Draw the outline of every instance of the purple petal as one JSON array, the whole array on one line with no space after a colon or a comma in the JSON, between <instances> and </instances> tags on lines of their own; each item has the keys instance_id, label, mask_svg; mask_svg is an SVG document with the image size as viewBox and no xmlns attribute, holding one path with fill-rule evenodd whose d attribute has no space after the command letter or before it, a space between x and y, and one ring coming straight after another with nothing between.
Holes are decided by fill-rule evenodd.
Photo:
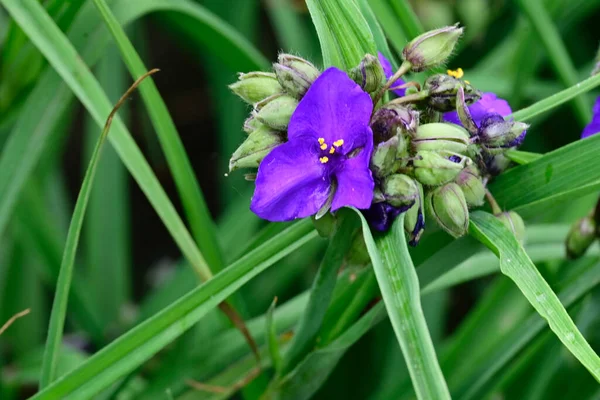
<instances>
[{"instance_id":1,"label":"purple petal","mask_svg":"<svg viewBox=\"0 0 600 400\"><path fill-rule=\"evenodd\" d=\"M344 206L353 206L359 209L367 209L371 204L373 197L374 182L369 164L373 147L373 138L371 130L367 125L364 137L365 141L357 155L344 161L334 173L337 180L337 187L332 204L332 212Z\"/></svg>"},{"instance_id":2,"label":"purple petal","mask_svg":"<svg viewBox=\"0 0 600 400\"><path fill-rule=\"evenodd\" d=\"M326 202L329 194L330 184L330 179L323 164L319 160L319 156L310 138L296 138L273 149L260 164L256 181L256 188L252 200L250 208L255 214L264 219L271 221L287 221L316 214Z\"/></svg>"},{"instance_id":3,"label":"purple petal","mask_svg":"<svg viewBox=\"0 0 600 400\"><path fill-rule=\"evenodd\" d=\"M378 57L381 64L383 68L386 79L388 79L392 77L394 73L393 68L390 61L380 52L378 52ZM403 97L405 95L406 89L397 89L392 91L399 97ZM394 83L394 86L400 86L406 82L400 78Z\"/></svg>"},{"instance_id":4,"label":"purple petal","mask_svg":"<svg viewBox=\"0 0 600 400\"><path fill-rule=\"evenodd\" d=\"M497 97L495 93L487 92L482 95L481 99L468 107L472 117L476 124L479 125L480 123L487 114L494 113L500 114L503 117L511 114L512 111L507 101ZM445 113L443 117L445 121L457 124L462 125L455 110L454 112Z\"/></svg>"},{"instance_id":5,"label":"purple petal","mask_svg":"<svg viewBox=\"0 0 600 400\"><path fill-rule=\"evenodd\" d=\"M592 120L584 129L581 135L582 139L590 136L600 132L600 97L598 97L594 105L593 110L593 116Z\"/></svg>"},{"instance_id":6,"label":"purple petal","mask_svg":"<svg viewBox=\"0 0 600 400\"><path fill-rule=\"evenodd\" d=\"M326 144L330 146L335 140L344 139L344 149L355 149L354 141L363 142L364 128L368 126L373 106L370 96L365 92L341 70L331 67L322 73L311 86L299 104L291 118L288 130L288 136L290 140L301 137L307 137L317 142L318 138L324 138Z\"/></svg>"}]
</instances>

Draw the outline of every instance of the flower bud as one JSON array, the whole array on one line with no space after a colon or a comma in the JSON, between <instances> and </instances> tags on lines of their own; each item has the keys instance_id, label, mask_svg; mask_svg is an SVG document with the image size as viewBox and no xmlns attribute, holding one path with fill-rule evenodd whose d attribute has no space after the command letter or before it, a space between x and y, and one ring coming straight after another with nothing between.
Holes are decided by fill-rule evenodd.
<instances>
[{"instance_id":1,"label":"flower bud","mask_svg":"<svg viewBox=\"0 0 600 400\"><path fill-rule=\"evenodd\" d=\"M519 243L523 244L525 237L525 225L523 220L520 215L513 211L509 211L507 212L503 212L494 216L501 221L515 236Z\"/></svg>"},{"instance_id":2,"label":"flower bud","mask_svg":"<svg viewBox=\"0 0 600 400\"><path fill-rule=\"evenodd\" d=\"M519 146L524 139L528 125L524 123L516 121L507 121L499 114L489 114L485 116L480 125L478 133L481 145L488 149L501 149Z\"/></svg>"},{"instance_id":3,"label":"flower bud","mask_svg":"<svg viewBox=\"0 0 600 400\"><path fill-rule=\"evenodd\" d=\"M371 126L374 136L374 143L384 142L392 137L404 132L409 133L414 132L419 124L419 113L412 108L400 105L391 104L387 104L377 110L372 117Z\"/></svg>"},{"instance_id":4,"label":"flower bud","mask_svg":"<svg viewBox=\"0 0 600 400\"><path fill-rule=\"evenodd\" d=\"M391 174L395 170L398 163L396 159L398 151L398 136L393 136L392 138L385 142L380 143L374 147L371 159L371 169L374 175L379 178L382 178Z\"/></svg>"},{"instance_id":5,"label":"flower bud","mask_svg":"<svg viewBox=\"0 0 600 400\"><path fill-rule=\"evenodd\" d=\"M479 171L473 163L472 165L468 166L461 171L455 181L455 182L462 190L468 206L475 207L483 205L485 194L485 188Z\"/></svg>"},{"instance_id":6,"label":"flower bud","mask_svg":"<svg viewBox=\"0 0 600 400\"><path fill-rule=\"evenodd\" d=\"M283 142L282 138L279 133L264 125L254 130L238 148L233 154L229 163L229 171L231 172L240 168L257 168L264 157L275 147Z\"/></svg>"},{"instance_id":7,"label":"flower bud","mask_svg":"<svg viewBox=\"0 0 600 400\"><path fill-rule=\"evenodd\" d=\"M432 186L437 186L454 180L465 166L473 163L468 157L452 152L441 150L443 151L421 151L417 153L413 161L414 168L414 174L418 181L425 185Z\"/></svg>"},{"instance_id":8,"label":"flower bud","mask_svg":"<svg viewBox=\"0 0 600 400\"><path fill-rule=\"evenodd\" d=\"M262 123L276 130L283 131L287 129L290 119L298 104L298 101L293 97L285 95L277 95L263 101L263 102L256 104L256 119Z\"/></svg>"},{"instance_id":9,"label":"flower bud","mask_svg":"<svg viewBox=\"0 0 600 400\"><path fill-rule=\"evenodd\" d=\"M236 94L249 104L254 104L262 101L271 96L281 93L283 89L277 80L275 74L262 72L252 72L245 74L240 72L238 82L230 85L229 88Z\"/></svg>"},{"instance_id":10,"label":"flower bud","mask_svg":"<svg viewBox=\"0 0 600 400\"><path fill-rule=\"evenodd\" d=\"M455 238L461 237L467 233L469 221L469 214L467 204L463 192L457 184L453 183L450 183L432 190L428 195L426 201L426 209L428 214L435 219L442 229Z\"/></svg>"},{"instance_id":11,"label":"flower bud","mask_svg":"<svg viewBox=\"0 0 600 400\"><path fill-rule=\"evenodd\" d=\"M280 84L285 90L290 95L297 98L301 98L319 75L319 72L313 64L302 58L286 54L280 54L278 58L278 63L274 64L273 68Z\"/></svg>"},{"instance_id":12,"label":"flower bud","mask_svg":"<svg viewBox=\"0 0 600 400\"><path fill-rule=\"evenodd\" d=\"M445 62L450 55L463 32L463 28L459 28L457 24L453 26L449 26L424 33L411 41L403 50L402 55L404 59L412 64L412 71L418 72L435 67Z\"/></svg>"},{"instance_id":13,"label":"flower bud","mask_svg":"<svg viewBox=\"0 0 600 400\"><path fill-rule=\"evenodd\" d=\"M394 174L385 178L381 185L382 192L387 203L394 207L403 208L407 209L414 204L419 194L419 190L415 181L407 175L401 174Z\"/></svg>"},{"instance_id":14,"label":"flower bud","mask_svg":"<svg viewBox=\"0 0 600 400\"><path fill-rule=\"evenodd\" d=\"M592 216L586 216L573 224L566 238L566 247L567 257L570 259L575 259L580 257L584 254L594 241L596 237L596 223Z\"/></svg>"},{"instance_id":15,"label":"flower bud","mask_svg":"<svg viewBox=\"0 0 600 400\"><path fill-rule=\"evenodd\" d=\"M248 134L250 134L259 127L263 125L263 124L256 119L254 114L251 114L244 122L243 126L243 130Z\"/></svg>"},{"instance_id":16,"label":"flower bud","mask_svg":"<svg viewBox=\"0 0 600 400\"><path fill-rule=\"evenodd\" d=\"M350 78L356 82L366 93L374 93L381 89L385 83L385 74L378 57L368 54L367 53L360 63L358 67L352 68L349 73Z\"/></svg>"},{"instance_id":17,"label":"flower bud","mask_svg":"<svg viewBox=\"0 0 600 400\"><path fill-rule=\"evenodd\" d=\"M468 132L459 125L447 123L431 123L420 125L415 133L411 142L412 147L415 152L424 151L432 151L445 150L459 154L466 155L467 149L470 143L470 138Z\"/></svg>"},{"instance_id":18,"label":"flower bud","mask_svg":"<svg viewBox=\"0 0 600 400\"><path fill-rule=\"evenodd\" d=\"M445 112L454 111L456 108L458 91L462 88L464 93L464 101L468 104L472 104L481 98L481 92L479 91L463 80L455 78L451 76L442 74L439 74L428 77L424 83L423 90L429 92L429 96L427 100L428 105L436 111Z\"/></svg>"},{"instance_id":19,"label":"flower bud","mask_svg":"<svg viewBox=\"0 0 600 400\"><path fill-rule=\"evenodd\" d=\"M511 162L512 161L503 154L497 154L483 153L483 163L487 172L488 173L493 176L497 176L508 168Z\"/></svg>"},{"instance_id":20,"label":"flower bud","mask_svg":"<svg viewBox=\"0 0 600 400\"><path fill-rule=\"evenodd\" d=\"M413 247L417 245L424 230L425 226L424 198L422 185L417 182L417 186L419 190L418 196L413 206L406 212L404 222L404 228L409 238L409 244Z\"/></svg>"}]
</instances>

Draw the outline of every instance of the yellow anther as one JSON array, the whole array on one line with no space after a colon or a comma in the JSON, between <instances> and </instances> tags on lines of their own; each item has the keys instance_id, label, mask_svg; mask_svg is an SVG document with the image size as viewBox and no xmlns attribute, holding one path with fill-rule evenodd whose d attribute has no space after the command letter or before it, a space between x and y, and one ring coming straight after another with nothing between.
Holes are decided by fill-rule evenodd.
<instances>
[{"instance_id":1,"label":"yellow anther","mask_svg":"<svg viewBox=\"0 0 600 400\"><path fill-rule=\"evenodd\" d=\"M447 73L448 75L458 79L462 78L464 76L464 72L461 67L456 70L447 70Z\"/></svg>"},{"instance_id":2,"label":"yellow anther","mask_svg":"<svg viewBox=\"0 0 600 400\"><path fill-rule=\"evenodd\" d=\"M319 145L320 143L321 145L324 144L325 140L324 138L318 138Z\"/></svg>"},{"instance_id":3,"label":"yellow anther","mask_svg":"<svg viewBox=\"0 0 600 400\"><path fill-rule=\"evenodd\" d=\"M319 161L323 164L327 163L329 160L329 158L325 156L320 158L319 157Z\"/></svg>"},{"instance_id":4,"label":"yellow anther","mask_svg":"<svg viewBox=\"0 0 600 400\"><path fill-rule=\"evenodd\" d=\"M336 147L339 147L343 145L344 144L344 140L342 139L340 139L334 142L333 141L333 145Z\"/></svg>"},{"instance_id":5,"label":"yellow anther","mask_svg":"<svg viewBox=\"0 0 600 400\"><path fill-rule=\"evenodd\" d=\"M329 151L330 154L334 154L335 152L335 148L332 146Z\"/></svg>"},{"instance_id":6,"label":"yellow anther","mask_svg":"<svg viewBox=\"0 0 600 400\"><path fill-rule=\"evenodd\" d=\"M326 143L324 143L320 145L321 150L324 150L328 147Z\"/></svg>"}]
</instances>

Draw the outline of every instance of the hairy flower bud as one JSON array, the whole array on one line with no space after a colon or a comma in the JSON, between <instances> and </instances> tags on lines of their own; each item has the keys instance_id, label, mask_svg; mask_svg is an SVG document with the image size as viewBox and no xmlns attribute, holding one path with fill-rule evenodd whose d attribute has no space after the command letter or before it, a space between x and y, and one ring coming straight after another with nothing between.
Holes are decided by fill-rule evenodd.
<instances>
[{"instance_id":1,"label":"hairy flower bud","mask_svg":"<svg viewBox=\"0 0 600 400\"><path fill-rule=\"evenodd\" d=\"M455 180L455 182L462 190L468 206L475 207L483 205L485 194L485 188L479 171L476 166L473 164L463 169Z\"/></svg>"},{"instance_id":2,"label":"hairy flower bud","mask_svg":"<svg viewBox=\"0 0 600 400\"><path fill-rule=\"evenodd\" d=\"M391 174L396 168L398 164L396 159L398 151L398 136L395 136L385 142L383 142L376 145L373 151L371 159L371 169L374 175L379 178L382 178Z\"/></svg>"},{"instance_id":3,"label":"hairy flower bud","mask_svg":"<svg viewBox=\"0 0 600 400\"><path fill-rule=\"evenodd\" d=\"M411 143L414 152L424 151L433 151L444 150L460 154L465 155L470 142L469 134L465 129L457 125L448 123L431 123L418 126L416 133L413 136Z\"/></svg>"},{"instance_id":4,"label":"hairy flower bud","mask_svg":"<svg viewBox=\"0 0 600 400\"><path fill-rule=\"evenodd\" d=\"M303 96L314 81L319 76L319 72L313 64L302 58L287 54L280 54L278 58L278 63L274 64L273 67L278 81L288 94L299 99Z\"/></svg>"},{"instance_id":5,"label":"hairy flower bud","mask_svg":"<svg viewBox=\"0 0 600 400\"><path fill-rule=\"evenodd\" d=\"M426 201L426 208L428 215L435 219L442 229L455 238L461 237L467 233L469 221L469 214L467 204L463 192L457 184L453 183L450 183L432 190L428 195Z\"/></svg>"},{"instance_id":6,"label":"hairy flower bud","mask_svg":"<svg viewBox=\"0 0 600 400\"><path fill-rule=\"evenodd\" d=\"M596 223L592 216L586 216L572 225L566 239L566 247L567 257L570 259L575 259L581 257L593 243L596 237Z\"/></svg>"},{"instance_id":7,"label":"hairy flower bud","mask_svg":"<svg viewBox=\"0 0 600 400\"><path fill-rule=\"evenodd\" d=\"M508 168L511 162L512 161L503 154L494 154L484 153L483 158L483 164L487 173L493 176L497 176Z\"/></svg>"},{"instance_id":8,"label":"hairy flower bud","mask_svg":"<svg viewBox=\"0 0 600 400\"><path fill-rule=\"evenodd\" d=\"M427 32L413 39L403 50L402 55L404 60L411 63L413 72L418 72L435 67L444 63L451 54L455 46L463 32L463 28L459 28L457 24Z\"/></svg>"},{"instance_id":9,"label":"hairy flower bud","mask_svg":"<svg viewBox=\"0 0 600 400\"><path fill-rule=\"evenodd\" d=\"M518 241L522 244L525 239L525 225L523 220L520 215L513 211L509 211L507 212L503 212L494 216L501 221L515 236Z\"/></svg>"},{"instance_id":10,"label":"hairy flower bud","mask_svg":"<svg viewBox=\"0 0 600 400\"><path fill-rule=\"evenodd\" d=\"M381 89L385 83L385 74L378 57L368 54L361 60L359 65L349 71L349 75L366 93L374 93Z\"/></svg>"},{"instance_id":11,"label":"hairy flower bud","mask_svg":"<svg viewBox=\"0 0 600 400\"><path fill-rule=\"evenodd\" d=\"M409 238L409 243L411 246L415 246L419 243L420 238L424 231L425 225L425 217L424 202L425 200L423 192L423 188L421 184L417 182L418 192L418 197L417 197L414 205L408 210L406 212L404 220L404 228Z\"/></svg>"},{"instance_id":12,"label":"hairy flower bud","mask_svg":"<svg viewBox=\"0 0 600 400\"><path fill-rule=\"evenodd\" d=\"M240 168L257 168L264 157L275 147L283 142L282 138L279 133L264 125L262 125L254 130L238 148L233 154L229 163L229 168L230 172Z\"/></svg>"},{"instance_id":13,"label":"hairy flower bud","mask_svg":"<svg viewBox=\"0 0 600 400\"><path fill-rule=\"evenodd\" d=\"M254 114L251 114L244 122L243 126L243 130L248 134L250 134L255 130L264 124L261 123L261 122L256 119Z\"/></svg>"},{"instance_id":14,"label":"hairy flower bud","mask_svg":"<svg viewBox=\"0 0 600 400\"><path fill-rule=\"evenodd\" d=\"M414 170L414 174L418 181L427 186L437 186L454 180L465 166L470 165L472 162L468 157L452 152L441 150L443 151L422 151L418 152L413 160Z\"/></svg>"},{"instance_id":15,"label":"hairy flower bud","mask_svg":"<svg viewBox=\"0 0 600 400\"><path fill-rule=\"evenodd\" d=\"M405 132L410 133L414 132L419 124L419 113L410 107L392 104L388 104L378 109L374 114L371 121L371 127L373 131L375 143L385 142L392 137Z\"/></svg>"},{"instance_id":16,"label":"hairy flower bud","mask_svg":"<svg viewBox=\"0 0 600 400\"><path fill-rule=\"evenodd\" d=\"M232 84L228 87L236 94L249 104L254 104L260 102L269 97L277 94L282 93L283 89L276 77L274 73L256 72L249 73L240 73L238 82Z\"/></svg>"},{"instance_id":17,"label":"hairy flower bud","mask_svg":"<svg viewBox=\"0 0 600 400\"><path fill-rule=\"evenodd\" d=\"M413 179L406 175L400 174L393 174L384 179L381 185L381 189L385 199L388 203L394 207L403 208L409 208L414 204L419 194L419 190L417 184Z\"/></svg>"},{"instance_id":18,"label":"hairy flower bud","mask_svg":"<svg viewBox=\"0 0 600 400\"><path fill-rule=\"evenodd\" d=\"M456 109L458 92L462 87L464 95L464 100L466 104L472 104L481 98L482 93L463 80L448 75L440 74L436 74L426 79L423 86L423 90L428 92L427 104L436 111L445 112L453 111Z\"/></svg>"},{"instance_id":19,"label":"hairy flower bud","mask_svg":"<svg viewBox=\"0 0 600 400\"><path fill-rule=\"evenodd\" d=\"M481 122L478 135L482 146L489 150L496 149L502 149L519 146L524 139L528 125L524 123L516 121L508 121L498 114L488 114Z\"/></svg>"},{"instance_id":20,"label":"hairy flower bud","mask_svg":"<svg viewBox=\"0 0 600 400\"><path fill-rule=\"evenodd\" d=\"M261 102L256 105L256 111L255 118L262 123L276 130L283 131L287 129L290 119L298 104L298 101L293 97L285 95L276 95Z\"/></svg>"}]
</instances>

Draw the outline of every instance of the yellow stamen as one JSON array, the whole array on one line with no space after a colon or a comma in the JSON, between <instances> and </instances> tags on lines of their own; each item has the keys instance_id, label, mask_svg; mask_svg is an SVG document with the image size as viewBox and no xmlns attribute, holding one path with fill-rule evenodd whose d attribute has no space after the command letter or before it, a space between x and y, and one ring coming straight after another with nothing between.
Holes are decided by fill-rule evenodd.
<instances>
[{"instance_id":1,"label":"yellow stamen","mask_svg":"<svg viewBox=\"0 0 600 400\"><path fill-rule=\"evenodd\" d=\"M321 150L324 150L328 147L326 143L324 143L320 145Z\"/></svg>"},{"instance_id":2,"label":"yellow stamen","mask_svg":"<svg viewBox=\"0 0 600 400\"><path fill-rule=\"evenodd\" d=\"M339 147L343 145L344 144L344 140L342 139L340 139L334 142L333 141L333 145L336 147Z\"/></svg>"},{"instance_id":3,"label":"yellow stamen","mask_svg":"<svg viewBox=\"0 0 600 400\"><path fill-rule=\"evenodd\" d=\"M324 138L318 138L319 145L320 144L324 144L325 140Z\"/></svg>"},{"instance_id":4,"label":"yellow stamen","mask_svg":"<svg viewBox=\"0 0 600 400\"><path fill-rule=\"evenodd\" d=\"M447 70L447 73L448 75L458 79L462 78L464 76L464 72L461 67L456 70Z\"/></svg>"},{"instance_id":5,"label":"yellow stamen","mask_svg":"<svg viewBox=\"0 0 600 400\"><path fill-rule=\"evenodd\" d=\"M465 83L470 84L470 81L466 80L464 80Z\"/></svg>"},{"instance_id":6,"label":"yellow stamen","mask_svg":"<svg viewBox=\"0 0 600 400\"><path fill-rule=\"evenodd\" d=\"M329 158L325 156L320 158L319 157L319 161L323 164L327 163L329 160Z\"/></svg>"},{"instance_id":7,"label":"yellow stamen","mask_svg":"<svg viewBox=\"0 0 600 400\"><path fill-rule=\"evenodd\" d=\"M335 152L335 148L332 146L329 151L330 154L334 154Z\"/></svg>"}]
</instances>

